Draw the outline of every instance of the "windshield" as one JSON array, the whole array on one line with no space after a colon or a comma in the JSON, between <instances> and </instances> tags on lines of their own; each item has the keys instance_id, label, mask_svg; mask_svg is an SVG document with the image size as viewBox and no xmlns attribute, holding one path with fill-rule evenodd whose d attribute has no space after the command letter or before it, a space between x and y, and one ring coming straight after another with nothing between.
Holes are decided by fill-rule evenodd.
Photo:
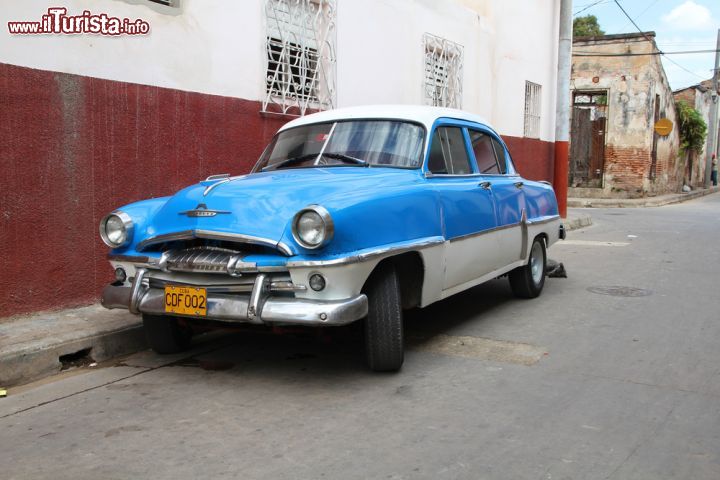
<instances>
[{"instance_id":1,"label":"windshield","mask_svg":"<svg viewBox=\"0 0 720 480\"><path fill-rule=\"evenodd\" d=\"M261 157L253 170L254 172L288 168L300 168L326 166L381 166L411 168L420 167L424 133L422 127L413 123L398 121L374 120L359 120L307 125L286 130L276 135Z\"/></svg>"}]
</instances>

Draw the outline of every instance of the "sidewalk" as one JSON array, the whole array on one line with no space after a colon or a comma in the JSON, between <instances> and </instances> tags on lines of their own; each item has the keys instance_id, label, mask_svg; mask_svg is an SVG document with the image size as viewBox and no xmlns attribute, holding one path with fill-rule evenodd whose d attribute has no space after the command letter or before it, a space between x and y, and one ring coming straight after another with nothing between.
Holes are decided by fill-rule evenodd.
<instances>
[{"instance_id":1,"label":"sidewalk","mask_svg":"<svg viewBox=\"0 0 720 480\"><path fill-rule=\"evenodd\" d=\"M138 351L147 348L140 318L123 310L107 310L99 305L76 308L5 319L0 326L0 388L26 383L57 373L65 366L85 365Z\"/></svg>"},{"instance_id":2,"label":"sidewalk","mask_svg":"<svg viewBox=\"0 0 720 480\"><path fill-rule=\"evenodd\" d=\"M16 317L3 320L0 325L0 388L22 384L55 374L68 367L86 365L135 352L147 348L140 316L133 315L124 310L107 310L98 304L90 306ZM575 230L593 224L588 212L569 209L567 218L563 222L567 230Z\"/></svg>"},{"instance_id":3,"label":"sidewalk","mask_svg":"<svg viewBox=\"0 0 720 480\"><path fill-rule=\"evenodd\" d=\"M699 189L687 193L671 194L633 199L582 198L568 198L568 207L581 208L593 207L600 208L624 208L647 207L655 207L687 201L720 191L720 186L703 189Z\"/></svg>"}]
</instances>

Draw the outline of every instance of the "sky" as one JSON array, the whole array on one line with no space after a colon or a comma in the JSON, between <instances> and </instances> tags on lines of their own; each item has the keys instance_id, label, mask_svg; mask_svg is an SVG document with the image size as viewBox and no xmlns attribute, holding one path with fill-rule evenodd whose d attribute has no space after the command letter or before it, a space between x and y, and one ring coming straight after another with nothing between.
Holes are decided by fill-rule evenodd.
<instances>
[{"instance_id":1,"label":"sky","mask_svg":"<svg viewBox=\"0 0 720 480\"><path fill-rule=\"evenodd\" d=\"M617 0L620 4L640 28L644 31L656 31L655 39L659 49L665 52L695 50L715 50L720 22L720 0ZM715 59L715 53L666 55L662 57L664 68L673 90L681 89L711 78ZM637 32L636 28L620 9L614 0L574 0L573 5L574 16L595 15L601 28L607 34L630 33Z\"/></svg>"}]
</instances>

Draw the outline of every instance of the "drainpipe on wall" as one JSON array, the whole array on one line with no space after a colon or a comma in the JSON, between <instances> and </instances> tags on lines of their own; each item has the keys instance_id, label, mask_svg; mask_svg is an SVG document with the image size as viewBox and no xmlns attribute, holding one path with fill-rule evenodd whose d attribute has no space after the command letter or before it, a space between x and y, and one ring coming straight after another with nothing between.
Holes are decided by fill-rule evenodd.
<instances>
[{"instance_id":1,"label":"drainpipe on wall","mask_svg":"<svg viewBox=\"0 0 720 480\"><path fill-rule=\"evenodd\" d=\"M720 74L720 28L717 35L717 43L715 61L713 73L713 80L711 97L712 101L710 116L710 124L708 128L710 137L709 142L709 150L706 154L707 158L705 172L704 187L709 189L710 185L712 162L712 154L718 150L717 145L718 127L717 129L718 109L718 103L720 100L717 93Z\"/></svg>"},{"instance_id":2,"label":"drainpipe on wall","mask_svg":"<svg viewBox=\"0 0 720 480\"><path fill-rule=\"evenodd\" d=\"M567 212L568 177L569 159L568 152L569 148L570 112L570 84L572 37L572 0L560 0L559 38L558 49L558 65L556 119L554 161L554 174L553 185L558 201L559 211L562 218L566 218Z\"/></svg>"}]
</instances>

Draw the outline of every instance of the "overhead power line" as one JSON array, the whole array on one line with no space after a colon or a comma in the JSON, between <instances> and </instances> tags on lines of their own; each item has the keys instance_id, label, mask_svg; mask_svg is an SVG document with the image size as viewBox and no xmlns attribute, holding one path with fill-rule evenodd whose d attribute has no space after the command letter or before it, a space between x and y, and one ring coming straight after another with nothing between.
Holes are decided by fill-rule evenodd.
<instances>
[{"instance_id":1,"label":"overhead power line","mask_svg":"<svg viewBox=\"0 0 720 480\"><path fill-rule=\"evenodd\" d=\"M574 13L573 16L576 16L581 13L595 6L600 4L609 2L611 0L597 0Z\"/></svg>"},{"instance_id":2,"label":"overhead power line","mask_svg":"<svg viewBox=\"0 0 720 480\"><path fill-rule=\"evenodd\" d=\"M642 16L660 0L653 0L642 12L638 14L635 18L638 19Z\"/></svg>"},{"instance_id":3,"label":"overhead power line","mask_svg":"<svg viewBox=\"0 0 720 480\"><path fill-rule=\"evenodd\" d=\"M646 40L652 43L654 43L637 24L630 16L621 5L618 0L614 0L615 4L619 7L622 12L630 21L635 27L643 36ZM691 74L698 78L703 79L701 76L684 67L670 58L665 55L662 51L658 50L658 54L663 56L669 61L686 72Z\"/></svg>"},{"instance_id":4,"label":"overhead power line","mask_svg":"<svg viewBox=\"0 0 720 480\"><path fill-rule=\"evenodd\" d=\"M648 41L652 42L652 41L645 33L629 15L622 6L619 2L618 0L614 0L615 3L620 9L623 13L643 36Z\"/></svg>"}]
</instances>

